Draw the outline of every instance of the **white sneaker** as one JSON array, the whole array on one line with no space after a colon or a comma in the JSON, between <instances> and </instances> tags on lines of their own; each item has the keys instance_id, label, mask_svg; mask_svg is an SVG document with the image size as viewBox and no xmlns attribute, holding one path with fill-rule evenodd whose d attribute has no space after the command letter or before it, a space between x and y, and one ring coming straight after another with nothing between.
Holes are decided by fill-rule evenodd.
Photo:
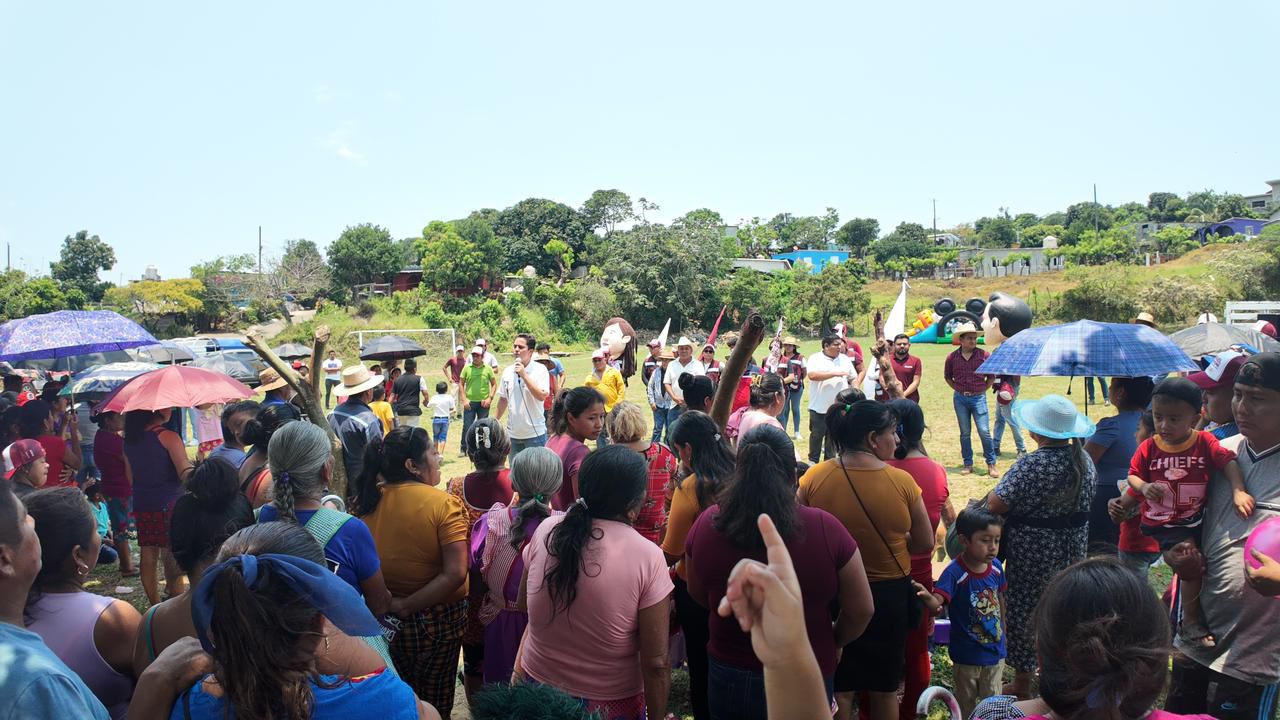
<instances>
[{"instance_id":1,"label":"white sneaker","mask_svg":"<svg viewBox=\"0 0 1280 720\"><path fill-rule=\"evenodd\" d=\"M803 439L801 433L797 430L794 434L794 440L796 441L800 441Z\"/></svg>"}]
</instances>

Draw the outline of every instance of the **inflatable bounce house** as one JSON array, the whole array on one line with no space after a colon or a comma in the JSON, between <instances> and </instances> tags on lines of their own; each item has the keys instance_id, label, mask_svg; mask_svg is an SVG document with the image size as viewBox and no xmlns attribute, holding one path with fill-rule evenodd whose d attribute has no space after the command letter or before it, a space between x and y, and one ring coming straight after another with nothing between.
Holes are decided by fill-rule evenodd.
<instances>
[{"instance_id":1,"label":"inflatable bounce house","mask_svg":"<svg viewBox=\"0 0 1280 720\"><path fill-rule=\"evenodd\" d=\"M934 303L933 307L920 312L912 326L904 331L913 343L955 344L952 333L955 327L965 323L971 323L976 327L982 327L982 318L988 302L976 297L968 300L962 308L957 308L956 303L950 298L943 298ZM983 344L984 338L980 337L978 342Z\"/></svg>"}]
</instances>

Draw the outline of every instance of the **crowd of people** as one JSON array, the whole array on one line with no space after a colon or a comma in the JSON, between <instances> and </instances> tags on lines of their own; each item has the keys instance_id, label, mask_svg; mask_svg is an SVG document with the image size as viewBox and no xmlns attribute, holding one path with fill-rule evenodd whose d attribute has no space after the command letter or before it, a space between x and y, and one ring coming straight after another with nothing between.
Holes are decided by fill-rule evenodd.
<instances>
[{"instance_id":1,"label":"crowd of people","mask_svg":"<svg viewBox=\"0 0 1280 720\"><path fill-rule=\"evenodd\" d=\"M284 386L216 413L222 438L192 460L172 421L183 409L92 415L96 432L87 454L75 412L53 392L4 410L6 477L0 499L0 717L451 717L460 683L474 717L519 717L519 707L563 708L563 717L666 718L674 666L686 666L694 718L910 718L931 679L931 646L947 643L960 711L973 718L1271 717L1280 669L1280 643L1269 630L1280 617L1280 563L1262 554L1245 564L1242 542L1262 519L1280 510L1280 354L1226 355L1187 378L1111 378L1108 397L1117 414L1095 424L1060 395L1008 403L1019 452L988 496L955 506L944 469L926 450L921 363L902 338L877 340L867 352L834 333L807 359L793 337L739 380L685 336L637 363L650 411L626 399L626 381L605 351L592 356L592 371L575 385L535 337L521 333L504 368L482 342L444 365L455 389L432 387L405 361L394 382L371 366L324 362L326 392L341 400L324 421L339 441L346 496L334 496L335 462L329 432L303 417ZM986 393L1016 393L1016 379L982 377L967 327L943 371L958 417L977 423L988 470L995 476L995 443L986 430ZM141 614L127 603L87 591L90 572L115 554L123 573L138 572L150 607ZM441 430L460 411L468 472L444 478ZM1161 557L1178 573L1170 610L1146 582L1148 568ZM709 415L718 388L744 392L724 425ZM943 529L950 563L937 575L932 560ZM799 411L808 384L808 446L801 447ZM962 433L963 465L972 468L972 449Z\"/></svg>"}]
</instances>

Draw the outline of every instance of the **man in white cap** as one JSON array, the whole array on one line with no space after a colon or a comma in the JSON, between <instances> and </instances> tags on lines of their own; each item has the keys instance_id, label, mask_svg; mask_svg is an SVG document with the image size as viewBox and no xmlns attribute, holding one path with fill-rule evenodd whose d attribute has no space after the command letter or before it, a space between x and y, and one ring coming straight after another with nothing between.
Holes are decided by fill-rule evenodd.
<instances>
[{"instance_id":1,"label":"man in white cap","mask_svg":"<svg viewBox=\"0 0 1280 720\"><path fill-rule=\"evenodd\" d=\"M678 381L680 376L686 373L694 375L705 375L706 371L703 365L693 357L693 343L688 337L681 336L676 345L676 360L669 363L663 378L663 383L668 395L677 403L671 421L686 409L683 392L679 387Z\"/></svg>"},{"instance_id":2,"label":"man in white cap","mask_svg":"<svg viewBox=\"0 0 1280 720\"><path fill-rule=\"evenodd\" d=\"M954 390L953 407L959 424L961 448L964 475L973 473L972 425L976 424L989 476L997 478L994 448L990 431L989 414L986 395L992 384L992 377L976 372L989 355L977 345L978 328L972 323L966 322L955 328L952 335L959 340L959 347L947 357L944 367L944 381Z\"/></svg>"},{"instance_id":3,"label":"man in white cap","mask_svg":"<svg viewBox=\"0 0 1280 720\"><path fill-rule=\"evenodd\" d=\"M483 361L492 368L495 372L499 370L499 364L493 353L489 352L487 342L487 340L481 337L475 341L475 345L484 349Z\"/></svg>"},{"instance_id":4,"label":"man in white cap","mask_svg":"<svg viewBox=\"0 0 1280 720\"><path fill-rule=\"evenodd\" d=\"M466 399L463 412L462 440L460 446L460 456L467 455L471 427L476 420L488 417L491 405L497 390L497 376L493 369L485 363L483 359L485 352L482 347L476 346L471 350L470 363L461 371L460 380Z\"/></svg>"},{"instance_id":5,"label":"man in white cap","mask_svg":"<svg viewBox=\"0 0 1280 720\"><path fill-rule=\"evenodd\" d=\"M495 416L500 421L508 408L512 411L506 424L511 443L511 458L528 447L545 447L547 437L546 422L543 405L550 388L550 375L544 364L532 361L536 343L535 338L527 333L521 333L514 339L513 350L515 362L504 370L498 385L498 405Z\"/></svg>"},{"instance_id":6,"label":"man in white cap","mask_svg":"<svg viewBox=\"0 0 1280 720\"><path fill-rule=\"evenodd\" d=\"M372 401L374 388L383 386L384 376L372 374L365 365L361 364L342 369L340 387L334 389L335 396L347 398L334 409L328 417L329 425L341 443L343 451L343 461L349 483L359 476L362 470L365 450L369 442L383 437L382 423L368 405Z\"/></svg>"},{"instance_id":7,"label":"man in white cap","mask_svg":"<svg viewBox=\"0 0 1280 720\"><path fill-rule=\"evenodd\" d=\"M457 409L456 417L461 417L461 413L465 405L461 380L461 373L467 362L464 345L456 345L455 354L442 366L442 371L448 381L454 385L455 401Z\"/></svg>"}]
</instances>

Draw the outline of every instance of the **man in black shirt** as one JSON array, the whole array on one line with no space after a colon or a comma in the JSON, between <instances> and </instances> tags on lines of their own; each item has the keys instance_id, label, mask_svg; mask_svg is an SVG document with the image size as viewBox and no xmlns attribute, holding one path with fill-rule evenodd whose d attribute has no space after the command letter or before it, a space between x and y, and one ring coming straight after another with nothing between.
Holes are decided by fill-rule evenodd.
<instances>
[{"instance_id":1,"label":"man in black shirt","mask_svg":"<svg viewBox=\"0 0 1280 720\"><path fill-rule=\"evenodd\" d=\"M416 374L416 360L407 358L404 363L404 373L392 384L392 398L391 403L399 426L408 426L417 427L422 413L421 407L423 398L427 396L427 388L424 381Z\"/></svg>"},{"instance_id":2,"label":"man in black shirt","mask_svg":"<svg viewBox=\"0 0 1280 720\"><path fill-rule=\"evenodd\" d=\"M659 367L659 363L662 346L658 339L655 338L649 341L648 345L650 354L644 361L642 367L642 378L646 388L654 371Z\"/></svg>"}]
</instances>

